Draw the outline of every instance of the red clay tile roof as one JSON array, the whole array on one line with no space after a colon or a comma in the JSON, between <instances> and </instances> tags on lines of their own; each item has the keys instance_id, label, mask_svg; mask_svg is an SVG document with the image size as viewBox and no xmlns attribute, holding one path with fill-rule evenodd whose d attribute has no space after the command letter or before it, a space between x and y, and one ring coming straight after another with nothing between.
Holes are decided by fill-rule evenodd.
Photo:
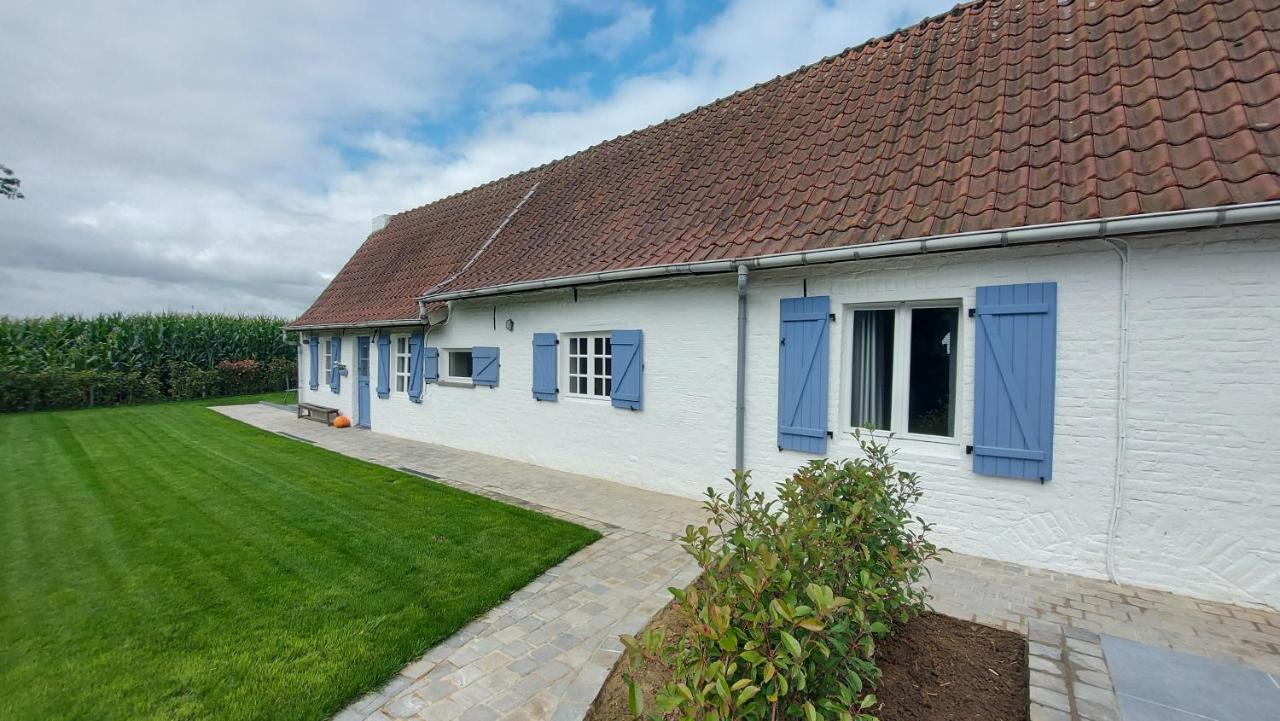
<instances>
[{"instance_id":1,"label":"red clay tile roof","mask_svg":"<svg viewBox=\"0 0 1280 721\"><path fill-rule=\"evenodd\" d=\"M396 215L385 230L373 234L296 325L417 317L414 298L429 289L453 291L631 267L753 256L943 234L1280 199L1280 0L980 0L649 128L614 139L553 163ZM536 182L537 190L465 272L458 272Z\"/></svg>"}]
</instances>

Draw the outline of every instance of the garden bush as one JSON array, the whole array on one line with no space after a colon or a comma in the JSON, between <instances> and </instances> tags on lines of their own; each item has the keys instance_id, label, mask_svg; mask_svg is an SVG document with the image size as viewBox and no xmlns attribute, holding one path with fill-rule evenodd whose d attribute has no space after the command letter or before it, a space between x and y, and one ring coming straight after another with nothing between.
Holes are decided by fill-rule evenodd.
<instances>
[{"instance_id":1,"label":"garden bush","mask_svg":"<svg viewBox=\"0 0 1280 721\"><path fill-rule=\"evenodd\" d=\"M750 489L747 474L736 476L731 494L707 490L708 525L688 528L681 544L703 569L702 578L690 589L670 589L690 623L688 631L670 638L660 629L635 637L623 636L630 670L659 661L672 669L672 680L657 691L651 709L645 709L641 690L627 673L632 711L638 718L724 721L731 719L832 719L868 721L878 674L873 661L876 640L927 608L926 594L915 585L938 550L924 537L930 526L911 512L921 493L916 475L895 469L887 446L858 434L863 457L846 461L813 460L777 486L776 500Z\"/></svg>"}]
</instances>

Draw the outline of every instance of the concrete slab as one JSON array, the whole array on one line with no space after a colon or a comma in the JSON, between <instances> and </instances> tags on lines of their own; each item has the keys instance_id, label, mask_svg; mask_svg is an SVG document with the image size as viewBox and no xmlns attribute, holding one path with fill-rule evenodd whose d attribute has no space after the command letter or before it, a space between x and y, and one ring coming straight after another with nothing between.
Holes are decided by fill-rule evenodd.
<instances>
[{"instance_id":1,"label":"concrete slab","mask_svg":"<svg viewBox=\"0 0 1280 721\"><path fill-rule=\"evenodd\" d=\"M1182 720L1213 721L1249 721L1280 720L1280 685L1270 674L1243 665L1204 658L1191 654L1104 635L1103 646L1124 721Z\"/></svg>"}]
</instances>

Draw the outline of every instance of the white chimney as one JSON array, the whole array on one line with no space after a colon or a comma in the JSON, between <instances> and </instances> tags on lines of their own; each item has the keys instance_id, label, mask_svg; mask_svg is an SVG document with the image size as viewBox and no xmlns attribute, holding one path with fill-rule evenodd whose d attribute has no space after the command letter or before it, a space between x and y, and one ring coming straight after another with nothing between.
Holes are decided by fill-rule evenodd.
<instances>
[{"instance_id":1,"label":"white chimney","mask_svg":"<svg viewBox=\"0 0 1280 721\"><path fill-rule=\"evenodd\" d=\"M372 220L372 231L376 232L386 227L391 216L388 214L383 214L374 217Z\"/></svg>"}]
</instances>

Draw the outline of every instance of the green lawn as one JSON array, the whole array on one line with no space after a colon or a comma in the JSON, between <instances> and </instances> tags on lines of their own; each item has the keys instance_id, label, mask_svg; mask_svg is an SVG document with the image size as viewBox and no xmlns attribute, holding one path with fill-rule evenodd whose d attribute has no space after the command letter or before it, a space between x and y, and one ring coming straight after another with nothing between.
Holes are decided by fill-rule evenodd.
<instances>
[{"instance_id":1,"label":"green lawn","mask_svg":"<svg viewBox=\"0 0 1280 721\"><path fill-rule=\"evenodd\" d=\"M599 536L590 530L266 433L218 415L204 407L214 401L0 416L0 719L325 719L548 568Z\"/></svg>"}]
</instances>

